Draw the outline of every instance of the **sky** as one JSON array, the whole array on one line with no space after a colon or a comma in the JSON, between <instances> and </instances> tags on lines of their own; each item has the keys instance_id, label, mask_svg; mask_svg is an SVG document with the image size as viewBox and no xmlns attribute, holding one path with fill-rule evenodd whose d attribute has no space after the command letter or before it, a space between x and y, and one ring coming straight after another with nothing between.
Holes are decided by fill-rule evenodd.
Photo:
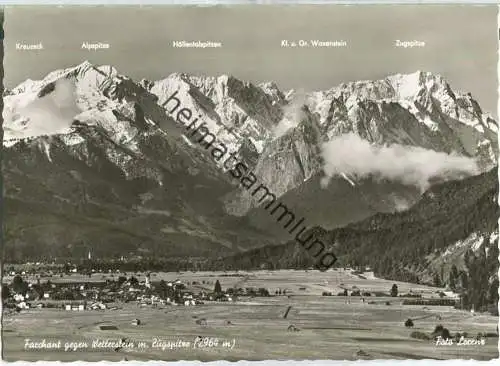
<instances>
[{"instance_id":1,"label":"sky","mask_svg":"<svg viewBox=\"0 0 500 366\"><path fill-rule=\"evenodd\" d=\"M336 5L239 5L235 6L82 6L6 7L5 12L5 31L4 86L11 88L28 78L39 79L51 71L76 65L86 60L98 65L111 64L120 72L136 80L142 79L159 80L174 72L209 75L231 74L240 79L254 82L275 81L281 90L298 89L307 91L328 89L343 82L368 79L378 79L394 73L410 73L419 70L442 74L454 89L472 93L484 110L496 116L497 102L497 63L498 35L496 6L450 5L378 5L374 6ZM295 40L345 40L348 47L326 48L281 48L282 39ZM222 48L208 49L172 48L172 41L221 41ZM405 48L395 47L396 39L409 41L416 40L425 42L425 47ZM111 45L107 50L90 51L81 48L83 42L95 43L102 42ZM20 51L14 45L18 43L43 43L44 50Z\"/></svg>"}]
</instances>

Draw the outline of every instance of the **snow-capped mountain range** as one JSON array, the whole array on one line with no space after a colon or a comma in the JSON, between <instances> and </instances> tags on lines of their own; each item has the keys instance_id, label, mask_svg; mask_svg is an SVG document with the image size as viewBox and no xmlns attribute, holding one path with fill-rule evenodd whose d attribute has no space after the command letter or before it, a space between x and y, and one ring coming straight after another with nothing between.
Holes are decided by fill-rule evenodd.
<instances>
[{"instance_id":1,"label":"snow-capped mountain range","mask_svg":"<svg viewBox=\"0 0 500 366\"><path fill-rule=\"evenodd\" d=\"M428 180L453 179L487 170L497 165L497 124L491 116L483 112L471 95L455 92L441 76L419 71L412 74L389 76L382 80L345 83L325 91L310 92L282 91L272 82L256 85L230 76L206 77L175 73L159 81L142 80L137 82L121 74L113 66L96 66L86 61L75 67L52 72L40 81L27 80L4 94L4 134L6 197L15 201L17 206L15 227L32 214L34 203L54 205L43 212L59 209L58 216L67 210L78 216L98 214L99 209L122 217L123 222L106 218L108 224L120 227L130 220L152 225L143 233L146 251L159 242L197 237L201 242L233 251L263 244L262 225L248 218L255 208L252 198L242 192L200 146L190 141L162 105L175 92L183 105L205 122L209 130L232 151L237 151L263 183L278 196L289 197L291 206L311 212L313 205L317 211L312 223L330 227L363 218L374 212L394 210L402 198L407 206L416 201L421 193L403 182L391 182L383 172L376 181L352 169L331 174L328 186L321 188L320 181L327 171L328 158L324 145L337 138L350 134L370 143L372 147L396 146L457 155L477 161L477 171L446 164L429 174ZM332 210L341 211L345 205L367 206L338 220L328 218ZM36 238L39 243L49 243L61 228L55 229L45 238ZM127 231L127 250L136 250L132 233ZM304 197L316 197L324 207L320 207ZM82 229L76 237L80 240L90 240ZM248 239L240 240L242 231L246 231ZM69 235L64 240L77 240ZM335 200L346 201L339 206Z\"/></svg>"}]
</instances>

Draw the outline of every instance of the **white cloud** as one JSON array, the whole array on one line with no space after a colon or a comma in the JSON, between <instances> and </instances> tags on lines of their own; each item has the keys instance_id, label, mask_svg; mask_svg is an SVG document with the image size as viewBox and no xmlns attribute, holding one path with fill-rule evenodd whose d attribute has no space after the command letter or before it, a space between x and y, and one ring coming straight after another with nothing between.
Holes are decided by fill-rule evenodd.
<instances>
[{"instance_id":1,"label":"white cloud","mask_svg":"<svg viewBox=\"0 0 500 366\"><path fill-rule=\"evenodd\" d=\"M448 180L462 178L469 175L479 174L479 170L476 163L472 158L430 150L419 147L407 146L396 144L388 146L375 146L355 134L351 133L334 138L322 145L322 156L324 160L324 177L321 182L323 187L327 186L331 178L345 174L359 178L373 177L377 179L386 179L400 182L406 185L412 185L418 187L422 191L426 190L433 179Z\"/></svg>"},{"instance_id":2,"label":"white cloud","mask_svg":"<svg viewBox=\"0 0 500 366\"><path fill-rule=\"evenodd\" d=\"M65 79L55 81L54 90L40 98L35 98L23 105L20 103L15 109L15 113L9 113L5 116L7 125L11 126L10 133L14 135L13 137L30 137L63 132L72 124L74 117L81 112L76 103L75 86L72 81ZM26 120L26 123L20 124L15 122L17 119Z\"/></svg>"},{"instance_id":3,"label":"white cloud","mask_svg":"<svg viewBox=\"0 0 500 366\"><path fill-rule=\"evenodd\" d=\"M273 132L274 137L277 138L282 136L289 130L296 127L300 122L306 115L302 107L306 104L307 96L305 92L300 90L295 92L292 100L284 108L284 115L280 122L274 127Z\"/></svg>"}]
</instances>

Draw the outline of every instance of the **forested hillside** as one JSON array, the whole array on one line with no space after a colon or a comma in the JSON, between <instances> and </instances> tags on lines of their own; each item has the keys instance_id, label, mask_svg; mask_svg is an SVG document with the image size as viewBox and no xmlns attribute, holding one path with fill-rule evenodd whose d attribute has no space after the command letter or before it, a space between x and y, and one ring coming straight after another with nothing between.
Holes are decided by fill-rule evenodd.
<instances>
[{"instance_id":1,"label":"forested hillside","mask_svg":"<svg viewBox=\"0 0 500 366\"><path fill-rule=\"evenodd\" d=\"M377 214L366 220L338 229L327 231L320 228L312 229L330 245L338 258L337 266L371 267L377 276L402 281L431 283L438 286L445 285L464 293L464 306L479 308L496 301L498 261L498 186L497 169L459 181L453 181L435 186L425 193L420 201L407 211L390 214ZM315 265L307 252L293 241L285 245L269 246L253 250L224 259L223 263L224 267L241 268L305 268Z\"/></svg>"}]
</instances>

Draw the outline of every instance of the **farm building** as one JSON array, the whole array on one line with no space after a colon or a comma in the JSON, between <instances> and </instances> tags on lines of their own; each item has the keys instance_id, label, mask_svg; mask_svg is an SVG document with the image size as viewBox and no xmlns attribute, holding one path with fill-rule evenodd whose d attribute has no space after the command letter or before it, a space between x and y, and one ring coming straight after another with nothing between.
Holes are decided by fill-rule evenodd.
<instances>
[{"instance_id":1,"label":"farm building","mask_svg":"<svg viewBox=\"0 0 500 366\"><path fill-rule=\"evenodd\" d=\"M110 324L106 325L100 325L99 328L101 330L118 330L118 327L114 325L109 325Z\"/></svg>"},{"instance_id":2,"label":"farm building","mask_svg":"<svg viewBox=\"0 0 500 366\"><path fill-rule=\"evenodd\" d=\"M68 311L83 311L85 310L85 306L83 304L79 305L74 305L66 304L65 306L65 310Z\"/></svg>"},{"instance_id":3,"label":"farm building","mask_svg":"<svg viewBox=\"0 0 500 366\"><path fill-rule=\"evenodd\" d=\"M90 305L90 309L93 310L104 310L106 309L106 305L100 302L96 302L98 303L93 303Z\"/></svg>"},{"instance_id":4,"label":"farm building","mask_svg":"<svg viewBox=\"0 0 500 366\"><path fill-rule=\"evenodd\" d=\"M87 302L79 300L76 300L72 301L65 301L64 306L65 310L70 311L70 310L75 311L83 311L87 308L86 303Z\"/></svg>"},{"instance_id":5,"label":"farm building","mask_svg":"<svg viewBox=\"0 0 500 366\"><path fill-rule=\"evenodd\" d=\"M27 303L23 301L17 304L17 308L22 309L29 309L30 307L31 306Z\"/></svg>"}]
</instances>

